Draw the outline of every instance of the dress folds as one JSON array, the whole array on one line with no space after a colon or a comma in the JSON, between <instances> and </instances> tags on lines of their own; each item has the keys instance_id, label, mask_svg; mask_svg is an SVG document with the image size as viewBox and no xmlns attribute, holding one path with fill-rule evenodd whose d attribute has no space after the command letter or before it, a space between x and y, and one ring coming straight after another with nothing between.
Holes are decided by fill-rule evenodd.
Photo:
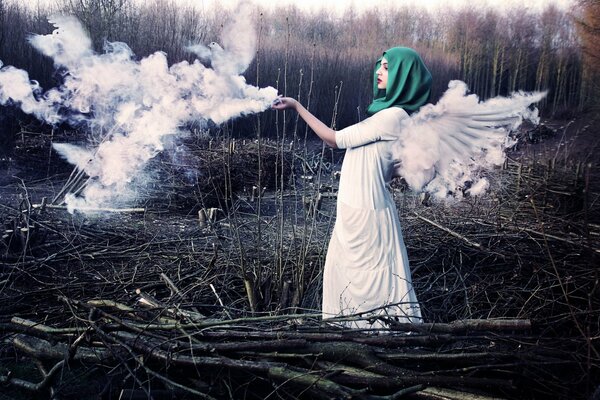
<instances>
[{"instance_id":1,"label":"dress folds","mask_svg":"<svg viewBox=\"0 0 600 400\"><path fill-rule=\"evenodd\" d=\"M401 322L421 322L421 312L412 283L407 254L396 207L388 187L393 175L395 161L392 157L390 143L402 133L398 131L401 119L408 117L405 111L396 106L381 111L359 123L336 132L336 147L346 149L341 171L335 223L326 258L323 282L323 318L367 312L371 315L385 315L394 317ZM384 327L381 322L370 323L364 320L345 323L348 327L361 328Z\"/></svg>"}]
</instances>

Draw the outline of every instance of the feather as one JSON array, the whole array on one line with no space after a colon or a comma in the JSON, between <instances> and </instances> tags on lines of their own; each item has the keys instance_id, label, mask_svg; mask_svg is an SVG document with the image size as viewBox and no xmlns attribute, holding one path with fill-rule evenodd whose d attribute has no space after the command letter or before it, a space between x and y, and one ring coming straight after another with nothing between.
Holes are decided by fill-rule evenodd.
<instances>
[{"instance_id":1,"label":"feather","mask_svg":"<svg viewBox=\"0 0 600 400\"><path fill-rule=\"evenodd\" d=\"M419 112L403 120L397 134L397 140L392 143L393 157L400 161L397 173L405 178L412 190L429 192L438 198L461 197L461 189L471 186L466 191L477 195L488 187L489 183L480 177L480 172L502 164L505 158L504 150L513 143L509 138L508 134L518 128L525 119L535 123L539 122L537 109L529 107L543 98L547 93L516 93L509 97L496 97L483 102L474 94L467 95L467 85L463 82L454 80L449 83L449 88L435 105L429 104L421 108Z\"/></svg>"}]
</instances>

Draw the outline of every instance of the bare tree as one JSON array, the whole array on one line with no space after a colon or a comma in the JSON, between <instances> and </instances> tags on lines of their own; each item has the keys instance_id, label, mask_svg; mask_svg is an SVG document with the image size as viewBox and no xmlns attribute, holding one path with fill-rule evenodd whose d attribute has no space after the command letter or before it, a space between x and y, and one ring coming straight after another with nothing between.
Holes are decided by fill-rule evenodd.
<instances>
[{"instance_id":1,"label":"bare tree","mask_svg":"<svg viewBox=\"0 0 600 400\"><path fill-rule=\"evenodd\" d=\"M430 11L399 6L382 13L373 10L359 14L351 9L341 16L325 12L303 12L294 4L270 11L256 5L256 17L264 28L261 34L260 65L252 64L247 73L247 81L256 81L252 74L260 76L261 85L276 85L284 81L302 97L306 98L310 85L313 110L323 118L329 118L332 106L338 101L337 115L340 127L355 122L372 98L372 62L386 49L393 46L410 46L421 53L434 77L432 102L446 89L448 80L459 79L466 81L472 91L484 98L519 90L550 90L544 112L554 113L576 109L590 98L596 74L592 60L598 64L598 0L582 0L581 20L576 29L570 17L556 8L537 13L521 7L505 12L473 8ZM231 11L219 7L206 12L194 5L183 5L175 0L57 0L61 11L76 15L89 31L96 50L101 51L105 40L126 42L139 58L163 50L171 63L193 58L183 47L192 43L218 41L221 30ZM45 19L51 11L46 1L28 3L15 0L0 0L0 58L4 63L27 69L36 80L49 82L53 73L51 62L38 54L27 42L27 34L48 33L53 29ZM579 46L580 39L585 44L586 62L583 70ZM300 80L301 72L315 71L310 82ZM341 87L342 95L336 101L336 92Z\"/></svg>"},{"instance_id":2,"label":"bare tree","mask_svg":"<svg viewBox=\"0 0 600 400\"><path fill-rule=\"evenodd\" d=\"M600 75L600 0L579 0L580 11L580 15L576 17L577 25L577 30L581 38L584 57L584 74L583 87L580 89L582 93L580 101L580 107L582 108L589 102L599 103L598 96L600 92L600 84L598 78Z\"/></svg>"},{"instance_id":3,"label":"bare tree","mask_svg":"<svg viewBox=\"0 0 600 400\"><path fill-rule=\"evenodd\" d=\"M5 29L6 25L6 8L4 0L0 0L0 52L4 45L6 37Z\"/></svg>"}]
</instances>

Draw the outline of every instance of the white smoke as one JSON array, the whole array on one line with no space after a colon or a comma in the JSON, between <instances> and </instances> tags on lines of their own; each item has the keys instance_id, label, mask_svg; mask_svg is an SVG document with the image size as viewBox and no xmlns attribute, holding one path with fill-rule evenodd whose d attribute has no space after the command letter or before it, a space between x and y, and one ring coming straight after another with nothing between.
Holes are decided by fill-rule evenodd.
<instances>
[{"instance_id":1,"label":"white smoke","mask_svg":"<svg viewBox=\"0 0 600 400\"><path fill-rule=\"evenodd\" d=\"M84 172L89 178L83 192L65 195L65 200L70 209L86 209L114 204L118 201L127 201L134 197L130 184L142 171L148 161L162 151L166 137L180 134L180 126L192 121L222 123L235 117L266 110L277 97L277 90L271 87L260 88L249 85L241 75L250 64L255 53L256 36L251 21L250 8L244 4L224 28L221 39L225 48L213 46L211 57L212 68L207 68L197 60L192 63L185 61L169 66L164 52L157 52L138 61L126 43L114 42L106 43L103 55L93 52L91 40L78 20L70 16L55 16L49 19L57 28L52 34L31 36L30 42L38 51L52 58L56 66L65 69L63 84L43 93L38 84L30 80L26 72L9 66L0 69L0 104L15 103L23 110L51 124L67 121L73 124L85 123L90 133L90 146L86 148L64 144L55 144L54 149L68 161Z\"/></svg>"},{"instance_id":2,"label":"white smoke","mask_svg":"<svg viewBox=\"0 0 600 400\"><path fill-rule=\"evenodd\" d=\"M69 68L77 65L85 57L92 55L92 43L84 28L77 19L71 16L59 15L54 15L47 20L56 27L52 34L48 35L34 35L29 38L29 42L39 51L43 54L53 59L55 64Z\"/></svg>"},{"instance_id":3,"label":"white smoke","mask_svg":"<svg viewBox=\"0 0 600 400\"><path fill-rule=\"evenodd\" d=\"M211 61L211 65L214 71L223 76L235 76L244 72L248 67L254 58L256 45L256 33L249 17L251 10L249 3L242 3L234 15L232 20L225 24L223 28L222 43L225 49L217 43L213 42L206 46L199 44L189 46L188 50L194 53L202 59Z\"/></svg>"},{"instance_id":4,"label":"white smoke","mask_svg":"<svg viewBox=\"0 0 600 400\"><path fill-rule=\"evenodd\" d=\"M403 160L398 172L413 190L430 192L437 199L461 198L463 192L472 195L479 195L489 187L489 181L481 174L501 165L505 159L505 149L513 145L515 140L510 139L509 134L520 126L525 119L535 124L539 123L538 110L529 106L543 98L547 93L515 93L509 97L497 97L481 102L476 94L468 94L467 84L460 81L451 81L447 90L436 105L429 104L421 108L418 113L402 121L403 125L399 131L399 140L392 143L392 151L396 159Z\"/></svg>"},{"instance_id":5,"label":"white smoke","mask_svg":"<svg viewBox=\"0 0 600 400\"><path fill-rule=\"evenodd\" d=\"M0 104L4 105L12 103L17 103L25 113L31 114L52 124L60 121L60 118L50 102L37 100L42 90L36 81L31 81L26 71L21 70L11 66L2 67L2 63L0 60Z\"/></svg>"}]
</instances>

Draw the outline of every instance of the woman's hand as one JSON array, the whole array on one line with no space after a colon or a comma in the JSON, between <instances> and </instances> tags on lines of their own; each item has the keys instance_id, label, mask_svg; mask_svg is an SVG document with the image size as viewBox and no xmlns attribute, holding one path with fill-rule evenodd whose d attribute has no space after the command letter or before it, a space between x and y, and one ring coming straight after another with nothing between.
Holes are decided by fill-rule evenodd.
<instances>
[{"instance_id":1,"label":"woman's hand","mask_svg":"<svg viewBox=\"0 0 600 400\"><path fill-rule=\"evenodd\" d=\"M272 104L271 108L277 110L293 109L297 111L299 115L307 124L325 143L333 148L337 148L335 137L335 131L327 126L312 114L295 99L287 97L279 97Z\"/></svg>"},{"instance_id":2,"label":"woman's hand","mask_svg":"<svg viewBox=\"0 0 600 400\"><path fill-rule=\"evenodd\" d=\"M278 110L293 109L297 109L298 102L294 99L289 97L278 97L273 103L271 107L273 109Z\"/></svg>"}]
</instances>

